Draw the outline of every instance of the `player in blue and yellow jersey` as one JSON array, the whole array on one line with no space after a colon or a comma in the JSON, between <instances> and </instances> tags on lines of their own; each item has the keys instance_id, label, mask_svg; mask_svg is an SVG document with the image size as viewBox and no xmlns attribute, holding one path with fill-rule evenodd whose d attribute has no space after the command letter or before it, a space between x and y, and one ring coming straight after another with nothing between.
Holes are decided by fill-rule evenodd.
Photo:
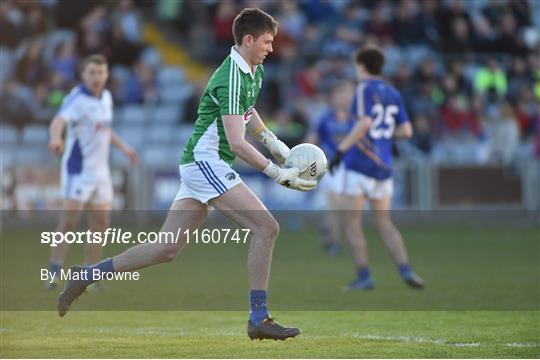
<instances>
[{"instance_id":1,"label":"player in blue and yellow jersey","mask_svg":"<svg viewBox=\"0 0 540 360\"><path fill-rule=\"evenodd\" d=\"M344 139L354 126L356 118L350 111L354 93L354 84L348 80L340 80L331 86L329 97L329 107L320 118L317 122L312 132L308 135L307 142L318 144L324 152L328 160L335 156L339 143ZM341 244L340 239L343 226L341 217L338 211L340 207L338 202L339 198L339 194L337 190L341 185L336 183L337 179L334 175L327 173L318 186L325 192L327 203L327 207L330 213L328 217L325 217L325 227L326 233L323 244L326 252L332 257L339 255L341 252Z\"/></svg>"},{"instance_id":2,"label":"player in blue and yellow jersey","mask_svg":"<svg viewBox=\"0 0 540 360\"><path fill-rule=\"evenodd\" d=\"M357 278L345 288L349 290L364 290L374 288L374 283L370 273L366 241L362 227L362 212L367 198L374 215L374 224L384 243L397 264L399 272L404 281L412 288L424 288L423 280L412 271L402 237L390 219L391 200L393 191L392 168L392 149L395 139L411 138L413 130L399 92L381 78L384 61L384 54L377 47L367 47L358 52L355 57L357 75L359 82L351 111L357 116L357 122L349 134L340 142L335 156L330 164L330 171L342 180L336 182L342 185L336 190L342 195L341 204L343 210L350 210L343 213L346 218L346 232L352 248L357 269Z\"/></svg>"}]
</instances>

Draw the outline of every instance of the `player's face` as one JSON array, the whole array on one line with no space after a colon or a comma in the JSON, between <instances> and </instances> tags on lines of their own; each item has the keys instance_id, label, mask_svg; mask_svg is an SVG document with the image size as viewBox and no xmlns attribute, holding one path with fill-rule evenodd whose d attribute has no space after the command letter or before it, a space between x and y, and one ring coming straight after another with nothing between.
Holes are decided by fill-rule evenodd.
<instances>
[{"instance_id":1,"label":"player's face","mask_svg":"<svg viewBox=\"0 0 540 360\"><path fill-rule=\"evenodd\" d=\"M341 86L333 91L331 98L331 102L334 107L338 109L346 109L350 108L354 95L354 89L352 85L348 84Z\"/></svg>"},{"instance_id":2,"label":"player's face","mask_svg":"<svg viewBox=\"0 0 540 360\"><path fill-rule=\"evenodd\" d=\"M108 78L108 68L106 64L88 63L85 67L82 73L82 79L85 85L89 89L94 92L101 92L105 86Z\"/></svg>"},{"instance_id":3,"label":"player's face","mask_svg":"<svg viewBox=\"0 0 540 360\"><path fill-rule=\"evenodd\" d=\"M270 33L266 33L261 35L255 40L252 43L249 49L250 49L252 64L255 65L262 64L264 60L265 60L269 53L273 52L272 44L274 36Z\"/></svg>"}]
</instances>

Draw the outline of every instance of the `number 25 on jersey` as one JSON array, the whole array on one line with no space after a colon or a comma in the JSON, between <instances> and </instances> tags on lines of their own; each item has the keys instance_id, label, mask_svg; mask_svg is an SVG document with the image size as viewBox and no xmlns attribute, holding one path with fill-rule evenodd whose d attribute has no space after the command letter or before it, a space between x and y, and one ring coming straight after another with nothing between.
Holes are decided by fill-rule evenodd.
<instances>
[{"instance_id":1,"label":"number 25 on jersey","mask_svg":"<svg viewBox=\"0 0 540 360\"><path fill-rule=\"evenodd\" d=\"M374 114L374 120L369 130L369 134L372 139L388 139L392 138L394 132L395 126L395 117L399 111L398 106L394 105L389 105L385 107L381 104L375 104L372 109L372 113Z\"/></svg>"}]
</instances>

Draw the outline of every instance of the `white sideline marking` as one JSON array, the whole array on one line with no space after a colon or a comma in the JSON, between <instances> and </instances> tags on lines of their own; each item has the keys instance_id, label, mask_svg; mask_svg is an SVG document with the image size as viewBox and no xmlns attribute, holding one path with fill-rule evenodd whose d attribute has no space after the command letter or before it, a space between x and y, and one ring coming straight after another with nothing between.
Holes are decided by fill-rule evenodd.
<instances>
[{"instance_id":1,"label":"white sideline marking","mask_svg":"<svg viewBox=\"0 0 540 360\"><path fill-rule=\"evenodd\" d=\"M133 335L147 335L170 336L184 336L182 337L191 336L239 336L244 335L244 333L234 332L230 331L212 332L207 332L204 334L200 334L196 332L190 331L183 331L176 328L159 328L152 327L148 328L138 328L124 329L120 328L116 329L108 328L100 328L96 329L98 333L110 334Z\"/></svg>"},{"instance_id":2,"label":"white sideline marking","mask_svg":"<svg viewBox=\"0 0 540 360\"><path fill-rule=\"evenodd\" d=\"M443 339L432 339L420 337L404 336L392 336L366 335L362 335L358 333L353 333L352 336L354 338L369 340L397 341L411 343L426 343L440 345L460 347L477 347L482 345L478 342L464 343L453 343Z\"/></svg>"},{"instance_id":3,"label":"white sideline marking","mask_svg":"<svg viewBox=\"0 0 540 360\"><path fill-rule=\"evenodd\" d=\"M189 334L188 332L177 330L179 329L155 328L138 328L124 329L120 328L116 329L106 328L99 328L96 330L100 333L111 334L136 335L149 335L180 336L188 336Z\"/></svg>"},{"instance_id":4,"label":"white sideline marking","mask_svg":"<svg viewBox=\"0 0 540 360\"><path fill-rule=\"evenodd\" d=\"M370 340L397 341L411 343L428 343L432 344L449 346L462 347L476 347L484 345L480 342L460 343L453 343L448 341L444 339L430 339L421 337L401 336L389 336L369 335L364 335L357 333L353 333L352 336L354 338ZM540 343L519 343L516 342L512 343L499 344L507 347L520 348L529 348L540 347Z\"/></svg>"},{"instance_id":5,"label":"white sideline marking","mask_svg":"<svg viewBox=\"0 0 540 360\"><path fill-rule=\"evenodd\" d=\"M483 346L481 342L472 342L454 343L444 339L433 339L421 337L407 336L386 336L366 334L361 334L356 332L351 335L343 333L341 337L350 337L358 339L369 340L394 341L409 343L422 343L446 346L461 347L469 348ZM126 335L148 335L171 336L201 336L204 334L199 334L195 332L182 331L177 328L171 328L152 327L148 328L134 328L130 329L116 328L97 328L96 332L108 334L110 333ZM531 348L540 347L540 343L524 343L512 342L514 343L494 344L489 344L490 346L495 345L517 348ZM224 331L219 332L207 332L203 335L217 336L245 336L244 332ZM321 338L325 337L324 335L306 334L302 334L302 337L313 338ZM8 332L12 329L4 328L0 328L0 332Z\"/></svg>"},{"instance_id":6,"label":"white sideline marking","mask_svg":"<svg viewBox=\"0 0 540 360\"><path fill-rule=\"evenodd\" d=\"M515 343L509 343L505 344L505 346L510 347L523 348L536 347L540 347L540 343L519 343L513 342Z\"/></svg>"},{"instance_id":7,"label":"white sideline marking","mask_svg":"<svg viewBox=\"0 0 540 360\"><path fill-rule=\"evenodd\" d=\"M473 342L471 343L450 343L445 345L447 345L459 347L476 347L481 346L481 343Z\"/></svg>"},{"instance_id":8,"label":"white sideline marking","mask_svg":"<svg viewBox=\"0 0 540 360\"><path fill-rule=\"evenodd\" d=\"M2 327L1 329L0 327L0 333L8 332L12 330L7 328Z\"/></svg>"}]
</instances>

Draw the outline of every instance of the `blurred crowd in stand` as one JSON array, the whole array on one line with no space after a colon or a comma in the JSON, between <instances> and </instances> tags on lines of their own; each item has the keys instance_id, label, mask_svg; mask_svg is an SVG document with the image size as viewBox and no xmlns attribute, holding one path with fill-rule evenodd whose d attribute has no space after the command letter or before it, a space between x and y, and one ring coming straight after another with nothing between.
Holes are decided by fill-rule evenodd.
<instances>
[{"instance_id":1,"label":"blurred crowd in stand","mask_svg":"<svg viewBox=\"0 0 540 360\"><path fill-rule=\"evenodd\" d=\"M385 77L401 92L415 130L414 139L399 146L402 156L412 159L461 164L517 164L540 155L540 2L532 0L395 0L246 0L232 1L196 0L146 2L135 1L6 0L0 4L0 55L2 59L0 107L0 119L19 127L34 122L48 122L57 109L63 97L77 81L78 60L89 54L99 52L107 56L111 65L110 89L118 106L137 104L159 106L167 97L158 76L162 62L157 50L142 38L142 20L155 23L196 61L205 64L211 72L230 51L234 42L231 32L233 19L243 7L258 7L272 14L279 21L279 32L274 42L274 53L264 62L265 74L263 89L256 107L273 131L291 145L301 142L329 105L328 91L340 79L355 79L351 56L358 48L368 44L380 45L386 55ZM206 81L192 84L195 90L186 100L177 122L193 122L196 117L196 104Z\"/></svg>"},{"instance_id":2,"label":"blurred crowd in stand","mask_svg":"<svg viewBox=\"0 0 540 360\"><path fill-rule=\"evenodd\" d=\"M151 103L159 101L156 71L159 64L159 56L153 48L143 43L141 35L141 22L140 11L136 9L132 0L109 2L83 1L34 1L28 0L12 1L8 0L0 3L0 56L2 57L0 111L1 119L20 127L32 122L48 122L57 110L63 98L78 81L78 64L81 59L91 54L102 53L108 58L111 68L111 78L110 87L117 105L143 103Z\"/></svg>"},{"instance_id":3,"label":"blurred crowd in stand","mask_svg":"<svg viewBox=\"0 0 540 360\"><path fill-rule=\"evenodd\" d=\"M321 114L328 105L328 90L341 78L354 78L351 56L357 48L367 44L375 44L383 48L387 57L385 77L401 91L415 129L415 136L409 144L399 144L404 155L419 159L428 157L437 162L510 164L516 160L540 155L540 60L539 17L539 3L525 0L462 0L440 1L436 0L366 1L284 0L285 1L187 2L182 7L163 9L158 14L183 33L183 42L199 60L209 64L217 64L229 51L233 41L230 29L235 16L242 7L258 6L272 14L280 23L273 54L265 63L265 84L258 106L276 132L292 144L300 142L309 128L315 126Z\"/></svg>"}]
</instances>

